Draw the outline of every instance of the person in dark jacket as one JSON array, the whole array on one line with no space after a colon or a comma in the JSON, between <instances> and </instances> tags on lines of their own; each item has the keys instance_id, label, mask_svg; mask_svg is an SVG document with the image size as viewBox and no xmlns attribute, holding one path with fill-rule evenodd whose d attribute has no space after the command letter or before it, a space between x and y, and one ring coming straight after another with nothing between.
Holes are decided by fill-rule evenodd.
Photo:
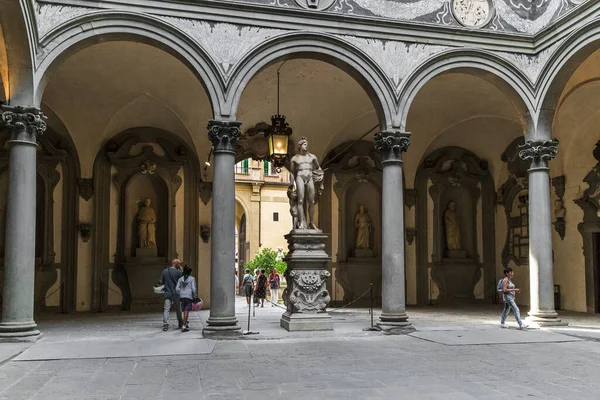
<instances>
[{"instance_id":1,"label":"person in dark jacket","mask_svg":"<svg viewBox=\"0 0 600 400\"><path fill-rule=\"evenodd\" d=\"M171 266L164 269L161 275L160 284L164 284L164 301L163 324L163 331L167 331L169 328L169 316L172 304L173 306L174 304L177 317L179 329L183 327L183 321L180 304L180 299L176 289L177 283L182 274L181 269L181 261L178 259L173 259L171 265Z\"/></svg>"},{"instance_id":2,"label":"person in dark jacket","mask_svg":"<svg viewBox=\"0 0 600 400\"><path fill-rule=\"evenodd\" d=\"M197 298L197 290L195 277L191 276L192 268L188 265L183 266L183 274L177 282L176 290L181 300L181 305L183 309L183 325L182 332L186 332L189 331L189 323L188 325L189 312L192 311L193 300Z\"/></svg>"}]
</instances>

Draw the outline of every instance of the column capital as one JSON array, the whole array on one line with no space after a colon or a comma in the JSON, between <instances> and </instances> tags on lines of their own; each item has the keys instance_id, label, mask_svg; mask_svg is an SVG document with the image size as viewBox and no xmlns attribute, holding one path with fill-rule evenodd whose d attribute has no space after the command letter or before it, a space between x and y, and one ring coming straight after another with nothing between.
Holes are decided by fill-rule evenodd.
<instances>
[{"instance_id":1,"label":"column capital","mask_svg":"<svg viewBox=\"0 0 600 400\"><path fill-rule=\"evenodd\" d=\"M558 145L559 141L556 139L551 140L541 141L528 141L523 145L519 145L519 156L522 160L531 162L530 170L541 169L548 169L548 162L558 154Z\"/></svg>"},{"instance_id":2,"label":"column capital","mask_svg":"<svg viewBox=\"0 0 600 400\"><path fill-rule=\"evenodd\" d=\"M208 127L207 125L209 139L212 143L213 147L213 152L217 153L221 153L225 152L230 153L234 153L239 139L241 135L241 122L237 121L227 121L209 120Z\"/></svg>"},{"instance_id":3,"label":"column capital","mask_svg":"<svg viewBox=\"0 0 600 400\"><path fill-rule=\"evenodd\" d=\"M382 131L374 135L374 141L375 149L383 155L383 163L394 162L402 162L402 153L408 150L411 133L390 130L392 131Z\"/></svg>"},{"instance_id":4,"label":"column capital","mask_svg":"<svg viewBox=\"0 0 600 400\"><path fill-rule=\"evenodd\" d=\"M42 113L40 109L33 107L29 107L0 105L0 126L4 126L9 129L10 137L10 142L16 142L26 144L30 144L37 145L36 136L41 135L46 131L46 116Z\"/></svg>"}]
</instances>

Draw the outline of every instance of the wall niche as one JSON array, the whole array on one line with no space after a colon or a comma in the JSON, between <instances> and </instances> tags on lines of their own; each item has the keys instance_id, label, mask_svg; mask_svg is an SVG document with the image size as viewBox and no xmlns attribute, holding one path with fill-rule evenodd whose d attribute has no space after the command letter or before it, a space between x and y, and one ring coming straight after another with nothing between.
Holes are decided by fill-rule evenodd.
<instances>
[{"instance_id":1,"label":"wall niche","mask_svg":"<svg viewBox=\"0 0 600 400\"><path fill-rule=\"evenodd\" d=\"M487 301L491 302L495 291L490 289L495 279L494 270L495 247L494 240L494 214L495 194L492 179L486 162L467 150L459 147L447 147L435 151L425 159L419 168L416 179L417 201L416 215L417 227L417 299L420 305L428 302L445 303L472 303L479 294ZM473 290L482 278L484 292L476 294ZM432 285L437 286L438 297L432 298Z\"/></svg>"},{"instance_id":2,"label":"wall niche","mask_svg":"<svg viewBox=\"0 0 600 400\"><path fill-rule=\"evenodd\" d=\"M94 278L93 309L102 309L113 305L115 300L114 292L109 303L109 290L119 293L108 286L115 284L121 295L120 308L124 310L155 308L162 300L149 289L159 278L162 270L172 258L180 257L193 268L198 268L197 258L200 226L198 222L200 169L197 155L178 136L160 129L139 127L124 131L105 143L96 160L94 172L96 187L94 213L95 224L91 235L94 247ZM110 248L116 241L116 252ZM182 199L178 205L175 198ZM182 249L183 253L178 255L178 249ZM114 263L110 258L114 254ZM117 218L113 215L116 210Z\"/></svg>"},{"instance_id":3,"label":"wall niche","mask_svg":"<svg viewBox=\"0 0 600 400\"><path fill-rule=\"evenodd\" d=\"M338 245L336 279L344 290L344 303L357 300L354 304L366 307L369 303L369 296L356 300L368 290L372 282L375 301L378 305L381 301L381 189L382 173L379 155L371 142L361 141L353 143L345 143L339 146L330 153L323 163L338 181L332 186L339 203L338 216Z\"/></svg>"}]
</instances>

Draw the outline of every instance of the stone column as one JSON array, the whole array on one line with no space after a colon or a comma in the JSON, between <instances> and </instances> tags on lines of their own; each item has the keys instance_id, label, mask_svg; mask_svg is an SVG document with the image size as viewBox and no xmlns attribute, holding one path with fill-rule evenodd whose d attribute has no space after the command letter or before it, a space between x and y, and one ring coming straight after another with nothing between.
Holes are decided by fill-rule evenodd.
<instances>
[{"instance_id":1,"label":"stone column","mask_svg":"<svg viewBox=\"0 0 600 400\"><path fill-rule=\"evenodd\" d=\"M235 281L232 273L235 263L235 177L234 173L235 159L235 149L240 133L240 122L232 121L220 121L210 120L208 126L208 135L213 147L213 179L212 212L211 256L210 299L210 314L203 332L205 336L229 336L242 333L235 316Z\"/></svg>"},{"instance_id":2,"label":"stone column","mask_svg":"<svg viewBox=\"0 0 600 400\"><path fill-rule=\"evenodd\" d=\"M382 311L378 325L383 329L397 329L408 330L412 329L406 313L405 292L404 211L403 188L403 168L402 153L406 151L409 145L410 134L396 131L386 131L375 134L375 149L382 154L383 177L382 188Z\"/></svg>"},{"instance_id":3,"label":"stone column","mask_svg":"<svg viewBox=\"0 0 600 400\"><path fill-rule=\"evenodd\" d=\"M520 147L519 157L524 160L530 161L531 165L528 171L529 215L529 257L530 279L530 308L528 320L532 325L542 326L557 325L563 325L554 307L553 263L551 216L550 181L548 163L558 152L558 139L545 141L529 141Z\"/></svg>"},{"instance_id":4,"label":"stone column","mask_svg":"<svg viewBox=\"0 0 600 400\"><path fill-rule=\"evenodd\" d=\"M44 132L46 128L45 117L39 109L33 108L6 106L0 108L0 124L8 127L10 135L7 145L9 146L9 180L6 224L2 321L0 323L0 337L17 338L40 335L33 318L34 306L35 264L36 193L36 152L37 146L36 137Z\"/></svg>"}]
</instances>

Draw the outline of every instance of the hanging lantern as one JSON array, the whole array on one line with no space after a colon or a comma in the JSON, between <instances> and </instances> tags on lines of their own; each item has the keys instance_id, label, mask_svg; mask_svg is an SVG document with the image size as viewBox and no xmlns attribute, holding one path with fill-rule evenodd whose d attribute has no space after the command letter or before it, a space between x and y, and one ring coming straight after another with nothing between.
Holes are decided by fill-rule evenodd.
<instances>
[{"instance_id":1,"label":"hanging lantern","mask_svg":"<svg viewBox=\"0 0 600 400\"><path fill-rule=\"evenodd\" d=\"M269 146L269 157L271 162L279 172L284 165L287 157L288 157L289 143L290 136L292 135L292 129L286 121L286 117L278 114L271 117L271 126L267 129L266 134Z\"/></svg>"}]
</instances>

